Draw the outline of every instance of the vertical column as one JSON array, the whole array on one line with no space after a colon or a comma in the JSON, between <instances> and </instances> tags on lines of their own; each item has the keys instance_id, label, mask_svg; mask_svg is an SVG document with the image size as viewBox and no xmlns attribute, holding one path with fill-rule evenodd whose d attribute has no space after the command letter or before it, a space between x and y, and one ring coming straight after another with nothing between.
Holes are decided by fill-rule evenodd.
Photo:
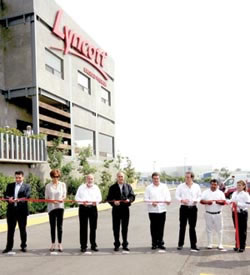
<instances>
[{"instance_id":1,"label":"vertical column","mask_svg":"<svg viewBox=\"0 0 250 275\"><path fill-rule=\"evenodd\" d=\"M69 65L69 89L70 111L70 116L71 134L71 155L73 159L75 155L74 138L74 130L73 117L73 113L72 96L72 62L71 55L68 55Z\"/></svg>"},{"instance_id":2,"label":"vertical column","mask_svg":"<svg viewBox=\"0 0 250 275\"><path fill-rule=\"evenodd\" d=\"M39 134L39 107L38 96L37 94L33 96L32 97L32 116L33 130L34 134Z\"/></svg>"},{"instance_id":3,"label":"vertical column","mask_svg":"<svg viewBox=\"0 0 250 275\"><path fill-rule=\"evenodd\" d=\"M5 135L6 141L6 148L5 146L6 150L6 159L9 159L9 135L7 134Z\"/></svg>"},{"instance_id":4,"label":"vertical column","mask_svg":"<svg viewBox=\"0 0 250 275\"><path fill-rule=\"evenodd\" d=\"M16 155L15 153L16 160L19 160L20 158L20 154L19 150L20 146L19 145L20 137L19 136L15 136L15 151Z\"/></svg>"},{"instance_id":5,"label":"vertical column","mask_svg":"<svg viewBox=\"0 0 250 275\"><path fill-rule=\"evenodd\" d=\"M14 153L15 149L14 142L14 136L12 135L10 135L10 159L12 159L13 161L14 157Z\"/></svg>"},{"instance_id":6,"label":"vertical column","mask_svg":"<svg viewBox=\"0 0 250 275\"><path fill-rule=\"evenodd\" d=\"M23 136L21 136L20 139L20 159L23 160L24 158L24 147Z\"/></svg>"},{"instance_id":7,"label":"vertical column","mask_svg":"<svg viewBox=\"0 0 250 275\"><path fill-rule=\"evenodd\" d=\"M36 14L34 14L32 19L30 23L31 33L31 43L32 63L32 83L35 88L35 94L32 98L32 116L33 130L34 134L39 134L39 102L38 89L37 70L37 53L36 44L37 46L36 39Z\"/></svg>"}]
</instances>

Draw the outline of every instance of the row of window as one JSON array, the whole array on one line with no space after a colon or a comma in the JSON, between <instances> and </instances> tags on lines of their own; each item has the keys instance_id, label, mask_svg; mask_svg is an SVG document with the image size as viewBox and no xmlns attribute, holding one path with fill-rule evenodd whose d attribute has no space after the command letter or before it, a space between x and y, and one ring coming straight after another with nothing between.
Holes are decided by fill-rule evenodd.
<instances>
[{"instance_id":1,"label":"row of window","mask_svg":"<svg viewBox=\"0 0 250 275\"><path fill-rule=\"evenodd\" d=\"M64 79L63 65L63 60L47 49L45 49L45 66L46 70L62 79ZM91 95L91 83L90 78L79 71L77 73L77 77L78 87L90 95ZM101 102L110 106L111 106L111 99L110 92L106 89L102 87L101 88Z\"/></svg>"},{"instance_id":2,"label":"row of window","mask_svg":"<svg viewBox=\"0 0 250 275\"><path fill-rule=\"evenodd\" d=\"M96 132L88 129L83 128L76 126L74 126L74 136L75 146L79 148L84 147L86 147L90 145L93 149L94 154L96 154ZM114 157L114 137L100 133L98 133L98 139L99 155L105 157Z\"/></svg>"}]
</instances>

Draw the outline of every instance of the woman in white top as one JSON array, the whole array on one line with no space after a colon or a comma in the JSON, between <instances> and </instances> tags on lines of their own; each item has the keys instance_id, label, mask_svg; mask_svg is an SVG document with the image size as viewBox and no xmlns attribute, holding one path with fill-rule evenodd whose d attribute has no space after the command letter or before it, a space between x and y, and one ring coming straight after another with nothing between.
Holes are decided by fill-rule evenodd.
<instances>
[{"instance_id":1,"label":"woman in white top","mask_svg":"<svg viewBox=\"0 0 250 275\"><path fill-rule=\"evenodd\" d=\"M249 195L246 191L246 183L242 180L241 180L237 182L237 190L233 193L231 202L235 202L237 205L238 224L239 230L239 234L240 248L234 247L234 251L240 252L244 252L246 244L247 232L247 226L248 214L247 207L249 207L249 202L250 200ZM234 226L235 228L235 218L234 213L233 211L232 215Z\"/></svg>"},{"instance_id":2,"label":"woman in white top","mask_svg":"<svg viewBox=\"0 0 250 275\"><path fill-rule=\"evenodd\" d=\"M48 199L55 200L55 202L48 203L48 211L50 224L52 245L51 246L50 251L55 251L56 228L56 224L57 226L58 249L59 253L63 251L62 244L62 232L64 208L64 203L63 201L66 197L67 192L65 183L59 181L59 179L61 175L61 173L59 169L53 169L55 170L51 170L50 174L52 181L52 182L46 185L45 192L45 199Z\"/></svg>"}]
</instances>

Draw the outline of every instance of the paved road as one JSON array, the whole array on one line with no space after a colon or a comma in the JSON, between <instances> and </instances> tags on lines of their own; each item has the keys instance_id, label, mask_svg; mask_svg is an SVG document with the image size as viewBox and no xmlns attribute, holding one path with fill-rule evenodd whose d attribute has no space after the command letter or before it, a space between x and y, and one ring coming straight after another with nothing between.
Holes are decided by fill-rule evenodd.
<instances>
[{"instance_id":1,"label":"paved road","mask_svg":"<svg viewBox=\"0 0 250 275\"><path fill-rule=\"evenodd\" d=\"M250 249L248 248L245 253L236 253L232 251L234 240L234 234L229 207L224 209L225 234L224 239L225 247L229 250L226 252L222 252L215 250L209 251L205 249L206 243L206 237L203 216L204 211L203 206L199 206L199 215L197 228L198 242L201 249L200 253L194 253L189 251L189 240L187 235L186 240L185 248L180 252L176 250L178 234L178 212L179 206L177 202L173 202L169 208L167 215L165 233L165 240L167 248L167 252L152 252L150 248L151 243L150 240L149 223L145 205L142 203L134 204L131 208L131 217L129 231L130 253L126 254L119 252L113 252L113 239L111 227L111 211L109 210L99 212L99 219L97 236L97 240L100 251L95 253L84 254L80 252L79 245L79 226L77 217L64 219L64 234L63 238L64 252L53 255L47 250L50 245L49 228L48 223L40 225L36 225L28 228L28 253L22 253L18 251L19 241L19 231L16 232L15 249L16 255L0 255L1 274L8 275L19 274L17 275L30 274L34 274L38 275L47 274L59 275L70 274L86 274L97 275L114 274L125 275L135 274L139 275L156 274L183 274L187 275L204 274L250 274ZM6 233L0 233L0 250L5 247ZM250 243L248 239L248 247Z\"/></svg>"}]
</instances>

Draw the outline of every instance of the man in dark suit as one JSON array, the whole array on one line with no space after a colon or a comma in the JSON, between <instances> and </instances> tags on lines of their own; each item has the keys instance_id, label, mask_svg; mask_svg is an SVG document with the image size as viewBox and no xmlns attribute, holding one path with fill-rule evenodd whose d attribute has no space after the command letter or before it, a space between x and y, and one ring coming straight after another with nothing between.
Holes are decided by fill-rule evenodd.
<instances>
[{"instance_id":1,"label":"man in dark suit","mask_svg":"<svg viewBox=\"0 0 250 275\"><path fill-rule=\"evenodd\" d=\"M7 234L7 242L5 250L3 250L3 253L7 253L12 250L14 242L14 237L15 229L17 222L19 227L21 240L21 251L26 253L26 247L27 235L26 231L27 217L29 214L27 201L23 201L21 200L30 197L30 185L23 182L24 178L24 174L23 171L16 171L15 174L16 182L8 184L4 195L5 199L8 199L7 216L8 233Z\"/></svg>"},{"instance_id":2,"label":"man in dark suit","mask_svg":"<svg viewBox=\"0 0 250 275\"><path fill-rule=\"evenodd\" d=\"M129 219L129 207L134 200L135 200L135 196L133 191L131 185L125 183L124 174L121 172L117 172L117 182L111 186L110 186L108 195L107 199L112 207L112 212L113 232L115 241L113 246L115 246L114 251L119 251L120 243L119 237L120 233L120 224L122 229L122 237L123 241L122 245L124 251L129 251L127 238Z\"/></svg>"}]
</instances>

